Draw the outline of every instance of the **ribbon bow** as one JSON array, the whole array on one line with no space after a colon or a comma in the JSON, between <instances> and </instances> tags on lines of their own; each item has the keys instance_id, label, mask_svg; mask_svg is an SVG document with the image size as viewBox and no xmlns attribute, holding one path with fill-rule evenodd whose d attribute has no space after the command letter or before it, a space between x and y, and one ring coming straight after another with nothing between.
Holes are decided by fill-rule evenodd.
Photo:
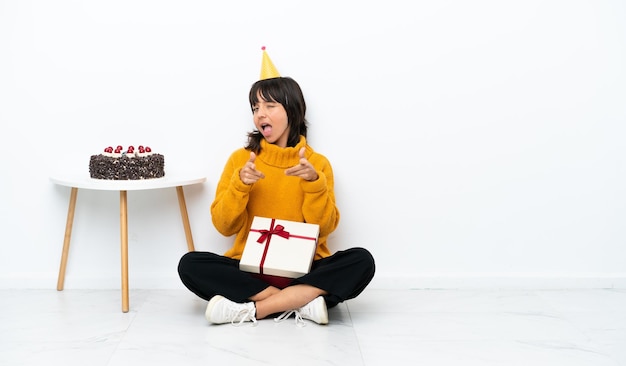
<instances>
[{"instance_id":1,"label":"ribbon bow","mask_svg":"<svg viewBox=\"0 0 626 366\"><path fill-rule=\"evenodd\" d=\"M272 219L272 223L270 229L271 230L260 230L258 231L262 234L261 235L257 241L259 243L263 243L267 240L269 241L270 236L275 234L287 239L289 239L290 235L289 232L288 232L284 230L284 226L280 225L276 225L276 227L272 227L274 222Z\"/></svg>"}]
</instances>

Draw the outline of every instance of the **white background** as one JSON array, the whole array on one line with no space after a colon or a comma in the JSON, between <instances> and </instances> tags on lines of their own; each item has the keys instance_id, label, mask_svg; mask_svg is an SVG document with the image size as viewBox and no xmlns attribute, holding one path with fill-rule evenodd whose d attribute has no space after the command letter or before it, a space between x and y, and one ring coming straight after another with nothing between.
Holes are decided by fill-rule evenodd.
<instances>
[{"instance_id":1,"label":"white background","mask_svg":"<svg viewBox=\"0 0 626 366\"><path fill-rule=\"evenodd\" d=\"M263 45L283 76L293 76L303 88L308 106L309 144L329 158L334 168L341 225L329 240L333 250L362 245L375 255L378 271L372 287L454 287L487 286L626 287L625 175L626 97L626 4L621 1L322 1L308 2L282 1L44 1L0 0L0 207L1 221L0 288L55 288L60 259L70 188L54 185L48 178L56 168L88 169L89 156L109 145L149 145L166 156L166 170L196 170L207 176L207 183L185 189L196 249L223 253L232 241L213 230L209 209L222 167L231 151L242 146L253 126L247 98L250 85L258 79ZM130 288L181 288L176 271L178 260L187 248L174 188L129 193ZM70 288L118 288L120 283L118 193L79 190L65 287Z\"/></svg>"}]
</instances>

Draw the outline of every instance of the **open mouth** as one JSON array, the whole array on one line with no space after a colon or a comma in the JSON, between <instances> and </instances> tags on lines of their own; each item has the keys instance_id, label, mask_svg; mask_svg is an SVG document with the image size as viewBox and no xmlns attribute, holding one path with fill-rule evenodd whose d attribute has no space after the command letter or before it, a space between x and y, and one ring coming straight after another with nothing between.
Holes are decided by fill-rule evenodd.
<instances>
[{"instance_id":1,"label":"open mouth","mask_svg":"<svg viewBox=\"0 0 626 366\"><path fill-rule=\"evenodd\" d=\"M266 136L270 134L272 130L272 126L270 124L264 123L260 125L261 132Z\"/></svg>"}]
</instances>

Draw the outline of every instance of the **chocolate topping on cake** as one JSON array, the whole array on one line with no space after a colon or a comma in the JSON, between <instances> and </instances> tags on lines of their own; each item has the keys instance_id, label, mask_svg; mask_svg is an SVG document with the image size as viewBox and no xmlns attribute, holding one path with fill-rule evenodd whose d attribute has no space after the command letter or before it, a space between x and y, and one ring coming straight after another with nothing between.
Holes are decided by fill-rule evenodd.
<instances>
[{"instance_id":1,"label":"chocolate topping on cake","mask_svg":"<svg viewBox=\"0 0 626 366\"><path fill-rule=\"evenodd\" d=\"M140 156L130 157L124 154L120 157L112 157L100 154L91 156L89 166L90 177L95 179L116 180L134 180L160 178L165 175L164 166L164 156L161 154L154 154L146 156Z\"/></svg>"}]
</instances>

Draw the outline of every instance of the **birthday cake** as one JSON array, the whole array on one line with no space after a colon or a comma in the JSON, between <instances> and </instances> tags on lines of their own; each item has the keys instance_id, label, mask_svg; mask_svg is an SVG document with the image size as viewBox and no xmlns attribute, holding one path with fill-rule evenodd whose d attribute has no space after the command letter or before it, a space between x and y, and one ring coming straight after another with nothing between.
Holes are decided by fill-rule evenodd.
<instances>
[{"instance_id":1,"label":"birthday cake","mask_svg":"<svg viewBox=\"0 0 626 366\"><path fill-rule=\"evenodd\" d=\"M150 147L141 145L135 150L134 146L129 146L125 152L122 146L118 145L115 149L108 147L104 149L103 153L91 156L89 166L90 177L95 179L114 180L135 180L161 178L165 175L164 164L164 155L152 152Z\"/></svg>"}]
</instances>

